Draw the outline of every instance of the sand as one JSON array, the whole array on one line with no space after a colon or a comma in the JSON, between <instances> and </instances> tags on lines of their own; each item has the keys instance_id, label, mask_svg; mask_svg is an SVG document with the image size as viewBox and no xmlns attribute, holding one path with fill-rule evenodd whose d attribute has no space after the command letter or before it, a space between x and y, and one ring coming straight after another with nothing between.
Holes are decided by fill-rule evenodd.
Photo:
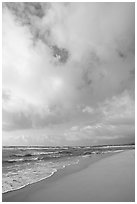
<instances>
[{"instance_id":1,"label":"sand","mask_svg":"<svg viewBox=\"0 0 137 204\"><path fill-rule=\"evenodd\" d=\"M104 158L100 160L95 160L90 165L90 159L86 159L80 162L80 164L67 167L64 169L59 171L54 175L48 179L42 181L26 187L22 189L16 191L3 194L3 201L12 202L39 202L43 201L48 202L135 202L135 150L129 150L120 153L116 153L115 155L107 157L103 156Z\"/></svg>"}]
</instances>

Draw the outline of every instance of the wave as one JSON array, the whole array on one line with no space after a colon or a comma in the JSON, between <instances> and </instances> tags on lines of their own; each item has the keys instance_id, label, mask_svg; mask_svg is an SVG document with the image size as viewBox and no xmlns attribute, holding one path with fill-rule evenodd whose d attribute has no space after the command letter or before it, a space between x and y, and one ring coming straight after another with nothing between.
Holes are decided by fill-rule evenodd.
<instances>
[{"instance_id":1,"label":"wave","mask_svg":"<svg viewBox=\"0 0 137 204\"><path fill-rule=\"evenodd\" d=\"M38 157L36 157L34 158L29 159L25 158L26 159L22 158L18 159L13 159L3 160L2 163L9 163L22 162L31 161L35 161L41 159Z\"/></svg>"},{"instance_id":2,"label":"wave","mask_svg":"<svg viewBox=\"0 0 137 204\"><path fill-rule=\"evenodd\" d=\"M22 154L14 154L10 156L13 157L11 156L20 157L29 157L34 156L30 153L25 154L24 155Z\"/></svg>"},{"instance_id":3,"label":"wave","mask_svg":"<svg viewBox=\"0 0 137 204\"><path fill-rule=\"evenodd\" d=\"M8 146L6 147L2 147L4 151L5 150L19 150L23 151L27 150L25 151L30 150L43 150L41 149L45 150L49 150L52 149L50 150L58 149L56 150L61 149L67 149L70 147L51 147L53 146L47 147L42 147L44 146L40 147L42 146L35 147L31 147L27 146L29 147L25 146L27 147L15 146L16 147L12 146Z\"/></svg>"},{"instance_id":4,"label":"wave","mask_svg":"<svg viewBox=\"0 0 137 204\"><path fill-rule=\"evenodd\" d=\"M57 169L53 169L55 170L51 172L51 174L47 176L40 179L34 181L34 180L31 182L24 184L23 183L20 187L16 187L12 189L8 189L4 191L3 189L3 193L2 191L3 194L6 193L18 190L23 188L34 183L36 183L43 180L48 178L52 176L56 171L57 173Z\"/></svg>"},{"instance_id":5,"label":"wave","mask_svg":"<svg viewBox=\"0 0 137 204\"><path fill-rule=\"evenodd\" d=\"M107 150L109 151L105 151L101 152L104 154L105 153L110 153L108 152L112 153L117 152L122 152L126 150Z\"/></svg>"},{"instance_id":6,"label":"wave","mask_svg":"<svg viewBox=\"0 0 137 204\"><path fill-rule=\"evenodd\" d=\"M54 165L53 169L51 166L50 170L51 168L51 172L47 172L49 173L45 176L45 173L41 179L41 177L37 178L32 177L34 178L32 180L28 182L29 181L25 179L24 181L27 183L20 183L20 180L17 184L17 185L13 187L13 182L12 184L11 182L11 178L12 178L10 175L10 183L8 183L7 178L7 175L6 178L6 182L5 180L6 186L5 186L4 185L4 181L3 183L3 192L1 193L5 193L17 190L25 187L34 183L36 183L42 180L46 179L50 177L56 172L61 169L65 168L65 167L70 165L77 164L79 163L79 159L75 161L71 161L71 164L68 160L68 163L60 163L60 167L59 168L58 163L56 167ZM17 178L20 177L20 175L18 175L18 177L16 177L16 180L15 179L15 177L14 177L12 182L14 181L18 181L17 180L19 179ZM16 186L19 185L21 186ZM15 172L14 174L16 174ZM4 186L5 188L4 190ZM55 164L56 166L56 163ZM8 184L8 187L7 185Z\"/></svg>"},{"instance_id":7,"label":"wave","mask_svg":"<svg viewBox=\"0 0 137 204\"><path fill-rule=\"evenodd\" d=\"M38 161L43 160L49 160L57 158L61 158L61 155L46 155L48 156L38 157L28 157L28 158L25 156L21 157L23 158L11 159L6 159L2 161L3 164L10 163L26 162L36 161L40 160ZM32 156L34 156L33 154Z\"/></svg>"},{"instance_id":8,"label":"wave","mask_svg":"<svg viewBox=\"0 0 137 204\"><path fill-rule=\"evenodd\" d=\"M48 151L50 152L36 152L32 153L20 154L14 154L9 157L28 157L40 155L45 155L56 154L60 152L58 151L52 152Z\"/></svg>"},{"instance_id":9,"label":"wave","mask_svg":"<svg viewBox=\"0 0 137 204\"><path fill-rule=\"evenodd\" d=\"M56 152L37 152L32 154L33 156L36 155L45 155L56 154L60 152L58 151L54 151Z\"/></svg>"}]
</instances>

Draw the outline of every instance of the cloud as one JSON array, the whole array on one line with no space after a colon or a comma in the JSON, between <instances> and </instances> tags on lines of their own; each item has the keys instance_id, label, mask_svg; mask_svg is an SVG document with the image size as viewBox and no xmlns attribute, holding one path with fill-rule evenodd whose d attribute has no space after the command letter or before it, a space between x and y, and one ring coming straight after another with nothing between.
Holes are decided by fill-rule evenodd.
<instances>
[{"instance_id":1,"label":"cloud","mask_svg":"<svg viewBox=\"0 0 137 204\"><path fill-rule=\"evenodd\" d=\"M77 126L73 126L71 129L71 131L75 131L78 130L79 127Z\"/></svg>"},{"instance_id":2,"label":"cloud","mask_svg":"<svg viewBox=\"0 0 137 204\"><path fill-rule=\"evenodd\" d=\"M104 116L105 120L109 123L109 122L114 124L129 123L127 122L134 124L135 116L135 105L134 98L130 96L128 92L126 91L123 92L123 93L117 96L113 96L111 100L106 100L103 105L100 106L100 109Z\"/></svg>"},{"instance_id":3,"label":"cloud","mask_svg":"<svg viewBox=\"0 0 137 204\"><path fill-rule=\"evenodd\" d=\"M64 126L62 133L67 132L66 124L71 124L71 128L77 126L80 128L89 127L91 124L86 121L92 122L92 135L95 133L96 136L101 135L101 131L96 131L102 128L105 138L105 132L111 135L111 127L114 126L122 132L122 125L126 127L132 125L134 121L134 72L135 68L134 55L135 50L134 46L135 40L135 36L134 3L41 3L18 3L3 3L3 126L4 130L20 130L42 128L56 125L57 129L60 125ZM81 133L76 129L74 138L78 140L85 138L90 138L90 133ZM97 127L101 123L105 126ZM106 124L110 125L109 131ZM54 139L59 140L57 135ZM59 137L63 142L63 137ZM68 132L71 132L69 127Z\"/></svg>"},{"instance_id":4,"label":"cloud","mask_svg":"<svg viewBox=\"0 0 137 204\"><path fill-rule=\"evenodd\" d=\"M94 112L93 108L92 108L88 106L86 106L82 111L82 112L86 112L92 114Z\"/></svg>"},{"instance_id":5,"label":"cloud","mask_svg":"<svg viewBox=\"0 0 137 204\"><path fill-rule=\"evenodd\" d=\"M3 101L3 129L6 130L28 129L31 128L41 128L54 124L58 124L66 122L70 119L71 113L70 114L60 106L58 105L54 105L49 107L47 106L43 107L35 105L30 104L23 100L19 98L14 96L13 94L6 91L3 91L3 96L4 94Z\"/></svg>"},{"instance_id":6,"label":"cloud","mask_svg":"<svg viewBox=\"0 0 137 204\"><path fill-rule=\"evenodd\" d=\"M109 138L107 139L113 139L116 137L127 137L125 136L132 137L135 133L135 127L134 129L135 121L135 105L134 100L129 94L126 90L123 93L117 96L113 96L111 99L107 99L107 100L99 105L99 106L96 110L96 114L100 115L101 120L97 123L90 125L85 126L81 128L81 131L84 132L90 133L90 135L94 135L94 137L102 139L102 138L107 137Z\"/></svg>"},{"instance_id":7,"label":"cloud","mask_svg":"<svg viewBox=\"0 0 137 204\"><path fill-rule=\"evenodd\" d=\"M114 96L106 100L100 104L98 106L95 110L94 108L94 115L93 112L89 111L87 113L91 116L85 124L86 125L80 124L82 125L72 127L72 128L65 133L66 138L67 140L71 140L74 135L75 140L90 139L91 141L96 140L96 142L98 142L102 140L107 140L109 141L117 139L118 141L121 139L125 138L129 138L133 140L135 133L135 107L134 100L129 94L126 90L120 94L116 96Z\"/></svg>"}]
</instances>

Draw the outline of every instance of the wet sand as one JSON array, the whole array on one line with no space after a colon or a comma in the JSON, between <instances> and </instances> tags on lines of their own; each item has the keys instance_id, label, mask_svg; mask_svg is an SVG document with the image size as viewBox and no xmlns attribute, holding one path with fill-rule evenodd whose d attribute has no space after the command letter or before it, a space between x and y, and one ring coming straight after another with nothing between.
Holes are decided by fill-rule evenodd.
<instances>
[{"instance_id":1,"label":"wet sand","mask_svg":"<svg viewBox=\"0 0 137 204\"><path fill-rule=\"evenodd\" d=\"M117 153L111 156L102 155L91 158L86 158L81 160L79 164L69 166L57 172L49 178L34 184L28 186L19 190L3 194L3 202L51 202L135 202L135 150L130 150L119 153Z\"/></svg>"}]
</instances>

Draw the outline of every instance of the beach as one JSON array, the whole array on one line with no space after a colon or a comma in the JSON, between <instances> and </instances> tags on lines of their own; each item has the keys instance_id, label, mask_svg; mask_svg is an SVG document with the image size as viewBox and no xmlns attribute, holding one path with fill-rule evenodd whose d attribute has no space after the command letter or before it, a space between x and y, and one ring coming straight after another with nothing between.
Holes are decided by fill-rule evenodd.
<instances>
[{"instance_id":1,"label":"beach","mask_svg":"<svg viewBox=\"0 0 137 204\"><path fill-rule=\"evenodd\" d=\"M22 189L6 193L3 194L3 202L66 202L135 202L135 150L127 150L126 151L113 154L109 156L103 155L91 162L91 158L86 158L81 160L78 164L70 165L65 168L58 171L52 176L39 182L29 185Z\"/></svg>"}]
</instances>

